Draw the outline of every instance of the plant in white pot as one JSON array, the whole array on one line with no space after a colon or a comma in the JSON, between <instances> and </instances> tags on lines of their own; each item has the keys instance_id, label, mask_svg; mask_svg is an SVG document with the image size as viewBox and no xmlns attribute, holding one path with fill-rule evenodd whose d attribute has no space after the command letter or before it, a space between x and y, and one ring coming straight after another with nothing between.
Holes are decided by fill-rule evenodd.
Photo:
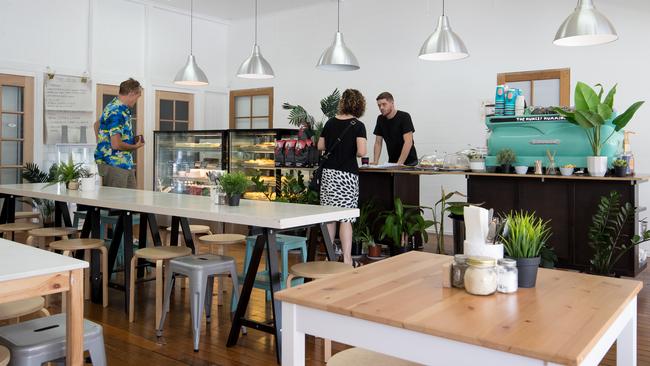
<instances>
[{"instance_id":1,"label":"plant in white pot","mask_svg":"<svg viewBox=\"0 0 650 366\"><path fill-rule=\"evenodd\" d=\"M467 156L469 160L470 164L470 169L474 172L483 172L486 170L485 159L485 154L475 149L472 149L467 152Z\"/></svg>"},{"instance_id":2,"label":"plant in white pot","mask_svg":"<svg viewBox=\"0 0 650 366\"><path fill-rule=\"evenodd\" d=\"M605 176L608 166L608 156L601 156L601 151L613 135L624 128L645 101L640 101L633 104L620 115L615 116L614 109L614 97L616 93L616 84L603 99L604 91L602 84L595 85L600 89L598 93L588 85L579 81L576 86L574 95L575 103L575 111L569 111L559 108L555 108L556 112L561 115L568 121L583 128L587 136L593 155L587 158L587 166L590 176Z\"/></svg>"}]
</instances>

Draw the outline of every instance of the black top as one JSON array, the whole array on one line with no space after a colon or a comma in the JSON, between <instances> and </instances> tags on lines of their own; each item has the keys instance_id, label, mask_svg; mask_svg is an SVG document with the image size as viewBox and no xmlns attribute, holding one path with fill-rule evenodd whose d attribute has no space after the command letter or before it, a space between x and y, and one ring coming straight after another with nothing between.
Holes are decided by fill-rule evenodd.
<instances>
[{"instance_id":1,"label":"black top","mask_svg":"<svg viewBox=\"0 0 650 366\"><path fill-rule=\"evenodd\" d=\"M391 120L382 115L378 115L377 122L374 132L374 135L380 136L385 140L390 163L396 163L399 159L404 142L403 135L409 132L415 132L415 130L410 116L407 112L397 111L396 115ZM404 164L407 165L413 165L417 164L417 155L414 142Z\"/></svg>"},{"instance_id":2,"label":"black top","mask_svg":"<svg viewBox=\"0 0 650 366\"><path fill-rule=\"evenodd\" d=\"M357 152L357 138L367 138L364 124L360 121L356 119L352 119L340 120L334 117L328 120L324 126L321 137L325 139L326 150L325 153L330 153L329 158L324 161L323 166L324 169L333 169L354 174L358 174ZM341 137L346 128L352 123L353 120L356 123ZM338 138L341 138L341 142L332 149Z\"/></svg>"}]
</instances>

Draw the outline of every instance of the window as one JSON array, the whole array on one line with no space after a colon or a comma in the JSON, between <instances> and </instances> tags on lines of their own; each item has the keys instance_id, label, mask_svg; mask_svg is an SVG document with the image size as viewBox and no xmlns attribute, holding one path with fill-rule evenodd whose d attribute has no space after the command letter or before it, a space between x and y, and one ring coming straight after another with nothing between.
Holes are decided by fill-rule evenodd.
<instances>
[{"instance_id":1,"label":"window","mask_svg":"<svg viewBox=\"0 0 650 366\"><path fill-rule=\"evenodd\" d=\"M33 105L34 81L32 77L19 76L0 74L0 113L2 120L0 127L0 184L11 184L22 183L21 170L25 163L33 161L32 151L33 147Z\"/></svg>"},{"instance_id":2,"label":"window","mask_svg":"<svg viewBox=\"0 0 650 366\"><path fill-rule=\"evenodd\" d=\"M570 68L564 69L556 69L532 71L505 73L501 73L497 75L497 85L507 84L510 87L522 89L528 105L537 106L570 106Z\"/></svg>"},{"instance_id":3,"label":"window","mask_svg":"<svg viewBox=\"0 0 650 366\"><path fill-rule=\"evenodd\" d=\"M230 128L237 129L264 129L273 127L273 88L258 88L256 89L251 89L235 90L230 92Z\"/></svg>"},{"instance_id":4,"label":"window","mask_svg":"<svg viewBox=\"0 0 650 366\"><path fill-rule=\"evenodd\" d=\"M98 119L100 118L105 106L118 96L119 90L119 86L111 85L97 84L97 109ZM144 115L143 111L144 101L144 90L138 101L132 110L132 117L133 129L136 135L144 135L144 123L142 119ZM134 155L134 158L136 166L136 171L137 189L144 189L144 148L140 148Z\"/></svg>"},{"instance_id":5,"label":"window","mask_svg":"<svg viewBox=\"0 0 650 366\"><path fill-rule=\"evenodd\" d=\"M164 91L157 91L156 94L156 129L163 131L185 131L192 130L194 125L193 117L194 115L194 108L193 103L194 95L187 93L170 92Z\"/></svg>"}]
</instances>

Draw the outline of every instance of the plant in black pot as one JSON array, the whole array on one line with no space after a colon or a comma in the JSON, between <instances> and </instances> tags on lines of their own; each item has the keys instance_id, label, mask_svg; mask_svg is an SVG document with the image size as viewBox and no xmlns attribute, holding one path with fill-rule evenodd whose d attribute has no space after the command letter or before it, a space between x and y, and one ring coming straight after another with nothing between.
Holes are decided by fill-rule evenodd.
<instances>
[{"instance_id":1,"label":"plant in black pot","mask_svg":"<svg viewBox=\"0 0 650 366\"><path fill-rule=\"evenodd\" d=\"M381 230L380 240L387 238L391 240L392 245L391 250L391 254L400 254L412 249L408 247L409 241L413 243L413 238L416 234L420 235L424 242L428 241L428 235L425 230L435 223L430 220L425 220L422 214L422 208L415 206L405 207L399 198L396 198L394 202L395 207L393 211L385 211L380 214L378 218L384 220Z\"/></svg>"},{"instance_id":2,"label":"plant in black pot","mask_svg":"<svg viewBox=\"0 0 650 366\"><path fill-rule=\"evenodd\" d=\"M535 287L537 274L541 259L542 251L551 235L549 221L544 221L533 213L528 213L523 212L512 212L506 216L507 223L505 231L501 238L507 255L517 261L518 275L518 285L522 288L530 288Z\"/></svg>"},{"instance_id":3,"label":"plant in black pot","mask_svg":"<svg viewBox=\"0 0 650 366\"><path fill-rule=\"evenodd\" d=\"M364 246L365 245L370 242L374 242L371 231L371 227L369 219L375 212L374 203L371 199L360 206L360 215L353 224L353 232L352 255L357 256L362 254Z\"/></svg>"},{"instance_id":4,"label":"plant in black pot","mask_svg":"<svg viewBox=\"0 0 650 366\"><path fill-rule=\"evenodd\" d=\"M218 179L222 187L228 198L228 204L231 206L239 206L241 196L246 192L246 190L252 183L246 175L242 172L236 172L232 173L227 173L223 175Z\"/></svg>"},{"instance_id":5,"label":"plant in black pot","mask_svg":"<svg viewBox=\"0 0 650 366\"><path fill-rule=\"evenodd\" d=\"M497 152L496 158L497 164L501 165L502 172L507 174L511 172L512 165L516 162L516 156L515 152L511 149L502 149Z\"/></svg>"},{"instance_id":6,"label":"plant in black pot","mask_svg":"<svg viewBox=\"0 0 650 366\"><path fill-rule=\"evenodd\" d=\"M627 161L622 159L615 159L613 163L615 176L620 177L625 177L627 172Z\"/></svg>"},{"instance_id":7,"label":"plant in black pot","mask_svg":"<svg viewBox=\"0 0 650 366\"><path fill-rule=\"evenodd\" d=\"M431 210L433 219L433 225L436 236L436 249L438 254L444 254L444 233L445 215L449 214L449 217L453 219L455 225L458 218L463 216L463 208L472 204L464 201L450 201L450 199L457 197L466 198L466 195L458 191L446 192L442 186L441 188L441 198L435 203L433 207L421 207ZM479 206L483 203L475 204L475 205ZM456 238L456 233L454 233L454 238Z\"/></svg>"}]
</instances>

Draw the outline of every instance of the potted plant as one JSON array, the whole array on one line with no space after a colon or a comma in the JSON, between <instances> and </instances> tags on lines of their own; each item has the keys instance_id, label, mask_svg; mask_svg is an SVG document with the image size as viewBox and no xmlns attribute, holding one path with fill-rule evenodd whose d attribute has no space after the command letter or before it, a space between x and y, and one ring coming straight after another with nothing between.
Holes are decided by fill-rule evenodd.
<instances>
[{"instance_id":1,"label":"potted plant","mask_svg":"<svg viewBox=\"0 0 650 366\"><path fill-rule=\"evenodd\" d=\"M595 251L590 263L589 273L607 276L614 276L613 267L620 260L622 256L637 245L650 240L650 230L644 232L641 236L637 235L631 238L622 234L623 229L633 221L635 217L636 209L629 203L621 204L620 194L616 191L612 191L609 195L601 197L597 211L592 219L592 224L588 230L589 246Z\"/></svg>"},{"instance_id":2,"label":"potted plant","mask_svg":"<svg viewBox=\"0 0 650 366\"><path fill-rule=\"evenodd\" d=\"M96 176L94 172L93 174L90 170L83 168L81 172L79 181L80 185L79 187L81 191L95 191Z\"/></svg>"},{"instance_id":3,"label":"potted plant","mask_svg":"<svg viewBox=\"0 0 650 366\"><path fill-rule=\"evenodd\" d=\"M431 207L423 206L422 208L431 210L433 219L433 225L436 236L436 243L437 253L444 254L444 218L447 213L451 219L455 221L463 220L464 212L464 207L471 205L470 203L463 201L448 201L455 196L466 198L466 195L458 191L446 192L442 186L441 189L441 198ZM454 241L460 240L460 230L456 233L456 229L461 229L461 225L454 225ZM475 204L475 205L479 206L483 203ZM464 230L464 222L462 227Z\"/></svg>"},{"instance_id":4,"label":"potted plant","mask_svg":"<svg viewBox=\"0 0 650 366\"><path fill-rule=\"evenodd\" d=\"M282 108L290 111L288 118L290 124L300 128L305 127L309 130L314 144L317 143L325 123L328 119L333 117L336 115L341 94L339 90L335 89L332 93L320 101L321 110L323 114L320 121L316 122L315 118L311 115L300 105L293 105L289 103L283 103Z\"/></svg>"},{"instance_id":5,"label":"potted plant","mask_svg":"<svg viewBox=\"0 0 650 366\"><path fill-rule=\"evenodd\" d=\"M27 163L23 169L21 175L24 181L31 183L52 183L55 179L56 170L58 169L58 165L54 164L47 173L43 171L41 171L38 165L34 163ZM54 222L55 202L51 200L35 198L31 198L31 205L38 210L40 214L45 227L53 226Z\"/></svg>"},{"instance_id":6,"label":"potted plant","mask_svg":"<svg viewBox=\"0 0 650 366\"><path fill-rule=\"evenodd\" d=\"M418 207L405 207L399 198L396 198L394 202L395 209L391 211L385 211L380 214L378 218L384 220L381 230L380 241L386 238L390 239L393 246L393 253L401 253L413 248L407 248L407 244L409 243L409 239L419 234L424 242L428 240L427 228L433 225L433 221L424 219L422 215L422 208Z\"/></svg>"},{"instance_id":7,"label":"potted plant","mask_svg":"<svg viewBox=\"0 0 650 366\"><path fill-rule=\"evenodd\" d=\"M615 176L620 177L624 177L628 174L626 174L627 170L627 161L622 159L616 159L613 163Z\"/></svg>"},{"instance_id":8,"label":"potted plant","mask_svg":"<svg viewBox=\"0 0 650 366\"><path fill-rule=\"evenodd\" d=\"M64 184L67 189L73 190L77 190L79 187L79 180L85 171L86 170L82 167L83 163L74 163L71 157L67 163L61 163L57 166L54 177L54 181L49 185L59 183Z\"/></svg>"},{"instance_id":9,"label":"potted plant","mask_svg":"<svg viewBox=\"0 0 650 366\"><path fill-rule=\"evenodd\" d=\"M370 200L361 205L359 216L353 224L353 232L352 255L357 256L362 254L364 245L371 242L374 244L374 240L372 236L369 218L375 213L374 202Z\"/></svg>"},{"instance_id":10,"label":"potted plant","mask_svg":"<svg viewBox=\"0 0 650 366\"><path fill-rule=\"evenodd\" d=\"M241 196L246 192L246 190L252 183L246 176L243 172L234 172L232 173L227 173L223 175L219 178L221 185L228 198L228 204L231 206L239 206Z\"/></svg>"},{"instance_id":11,"label":"potted plant","mask_svg":"<svg viewBox=\"0 0 650 366\"><path fill-rule=\"evenodd\" d=\"M579 81L576 86L574 95L575 103L575 111L568 111L557 107L553 109L569 122L583 128L592 150L593 156L587 157L587 165L590 176L603 176L607 173L608 160L607 156L601 156L601 151L613 135L624 128L644 102L640 101L633 104L623 113L614 118L614 97L616 93L616 84L603 99L604 91L602 84L595 85L600 88L598 93L588 85Z\"/></svg>"},{"instance_id":12,"label":"potted plant","mask_svg":"<svg viewBox=\"0 0 650 366\"><path fill-rule=\"evenodd\" d=\"M380 257L382 250L382 246L376 243L369 227L367 227L366 230L362 231L360 238L362 241L364 246L367 250L367 257Z\"/></svg>"},{"instance_id":13,"label":"potted plant","mask_svg":"<svg viewBox=\"0 0 650 366\"><path fill-rule=\"evenodd\" d=\"M506 216L507 227L501 237L507 255L517 261L519 287L524 288L530 288L535 287L538 268L540 264L542 251L551 235L549 225L549 221L544 221L540 218L536 217L534 213L520 212L512 212Z\"/></svg>"},{"instance_id":14,"label":"potted plant","mask_svg":"<svg viewBox=\"0 0 650 366\"><path fill-rule=\"evenodd\" d=\"M511 172L511 167L516 161L516 155L512 149L503 149L498 151L496 157L497 164L501 165L502 172L507 174Z\"/></svg>"},{"instance_id":15,"label":"potted plant","mask_svg":"<svg viewBox=\"0 0 650 366\"><path fill-rule=\"evenodd\" d=\"M485 155L481 152L472 148L467 154L467 156L470 162L470 169L474 172L483 172L486 170L485 161Z\"/></svg>"}]
</instances>

